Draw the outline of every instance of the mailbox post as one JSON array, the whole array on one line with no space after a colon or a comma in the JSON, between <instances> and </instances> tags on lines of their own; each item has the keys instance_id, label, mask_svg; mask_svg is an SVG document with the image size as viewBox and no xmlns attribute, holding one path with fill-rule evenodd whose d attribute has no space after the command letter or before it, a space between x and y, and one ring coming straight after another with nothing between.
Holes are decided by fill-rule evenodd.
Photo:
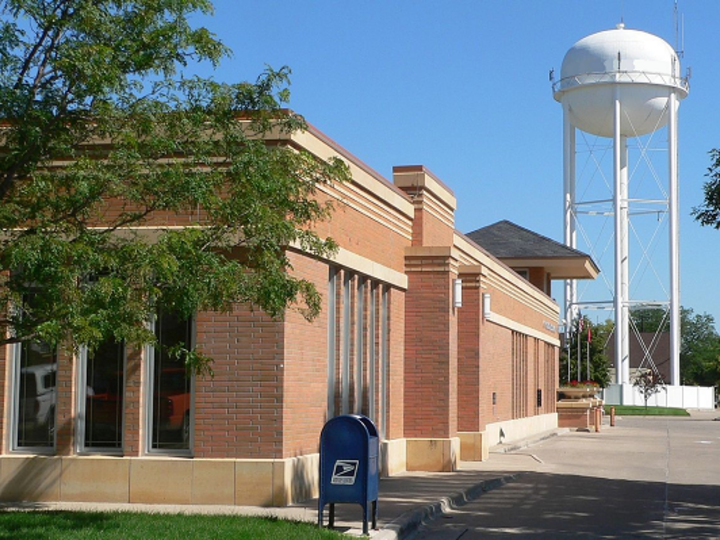
<instances>
[{"instance_id":1,"label":"mailbox post","mask_svg":"<svg viewBox=\"0 0 720 540\"><path fill-rule=\"evenodd\" d=\"M363 534L368 534L368 522L370 506L372 510L372 526L374 530L377 526L377 507L379 480L378 461L379 442L377 429L370 419L361 415L341 415L328 421L321 432L320 443L320 491L318 513L318 525L322 527L324 506L329 503L329 526L334 527L334 503L357 503L363 507Z\"/></svg>"}]
</instances>

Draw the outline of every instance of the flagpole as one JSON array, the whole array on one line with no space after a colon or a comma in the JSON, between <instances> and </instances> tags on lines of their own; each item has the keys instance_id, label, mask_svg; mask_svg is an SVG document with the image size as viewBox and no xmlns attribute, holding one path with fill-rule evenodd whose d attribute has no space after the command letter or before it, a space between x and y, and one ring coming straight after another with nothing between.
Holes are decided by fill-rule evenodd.
<instances>
[{"instance_id":1,"label":"flagpole","mask_svg":"<svg viewBox=\"0 0 720 540\"><path fill-rule=\"evenodd\" d=\"M582 319L580 318L578 322L578 330L577 334L578 340L578 358L577 362L578 370L577 368L578 381L580 381L582 377L581 376L581 341L580 337L582 329Z\"/></svg>"},{"instance_id":2,"label":"flagpole","mask_svg":"<svg viewBox=\"0 0 720 540\"><path fill-rule=\"evenodd\" d=\"M567 382L569 386L569 384L571 380L571 344L569 338L569 332L566 333L567 338L566 340L567 362Z\"/></svg>"},{"instance_id":3,"label":"flagpole","mask_svg":"<svg viewBox=\"0 0 720 540\"><path fill-rule=\"evenodd\" d=\"M586 352L587 350L586 359L586 364L587 376L586 381L592 380L590 378L590 361L589 363L590 355L589 347L590 345L588 341L586 344Z\"/></svg>"},{"instance_id":4,"label":"flagpole","mask_svg":"<svg viewBox=\"0 0 720 540\"><path fill-rule=\"evenodd\" d=\"M587 335L587 363L588 361L587 368L588 376L587 380L591 380L590 375L590 352L591 334L592 326L589 322L588 326Z\"/></svg>"}]
</instances>

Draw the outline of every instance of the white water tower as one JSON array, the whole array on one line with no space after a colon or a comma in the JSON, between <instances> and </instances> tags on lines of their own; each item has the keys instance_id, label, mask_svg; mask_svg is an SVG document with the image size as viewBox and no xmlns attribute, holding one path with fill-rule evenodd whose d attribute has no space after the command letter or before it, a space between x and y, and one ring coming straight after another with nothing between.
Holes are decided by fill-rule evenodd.
<instances>
[{"instance_id":1,"label":"white water tower","mask_svg":"<svg viewBox=\"0 0 720 540\"><path fill-rule=\"evenodd\" d=\"M564 241L567 246L577 248L577 227L581 216L586 217L594 213L613 217L614 263L612 298L606 301L615 314L615 350L616 384L629 384L629 363L630 307L638 305L665 305L668 309L670 326L670 385L680 385L679 367L680 321L678 203L677 116L679 102L688 95L688 81L680 76L680 65L677 53L666 41L649 33L625 28L621 23L615 29L595 33L580 40L569 49L563 60L560 80L553 82L554 98L563 106ZM664 298L643 300L630 298L629 249L630 219L634 212L654 204L668 216L668 241L669 281ZM628 141L653 133L667 125L667 179L663 197L648 199L629 194ZM607 181L611 195L605 200L583 201L576 188L576 139L578 130L598 137L612 140L612 172ZM565 317L568 322L575 320L580 306L594 303L578 301L577 283L568 280L565 285ZM589 212L588 207L606 204L605 212Z\"/></svg>"}]
</instances>

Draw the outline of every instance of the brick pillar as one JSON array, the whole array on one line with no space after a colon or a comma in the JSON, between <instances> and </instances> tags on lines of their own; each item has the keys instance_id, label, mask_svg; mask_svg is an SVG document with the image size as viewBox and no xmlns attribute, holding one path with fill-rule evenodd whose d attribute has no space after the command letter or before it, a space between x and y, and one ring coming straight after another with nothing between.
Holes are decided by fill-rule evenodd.
<instances>
[{"instance_id":1,"label":"brick pillar","mask_svg":"<svg viewBox=\"0 0 720 540\"><path fill-rule=\"evenodd\" d=\"M10 449L8 445L9 439L6 421L9 417L11 406L9 395L6 391L8 383L7 376L12 363L7 360L11 357L12 346L7 345L0 347L0 453L5 454L9 453Z\"/></svg>"},{"instance_id":2,"label":"brick pillar","mask_svg":"<svg viewBox=\"0 0 720 540\"><path fill-rule=\"evenodd\" d=\"M136 457L141 455L141 438L142 412L141 405L143 352L136 347L128 346L126 350L126 368L125 379L126 383L124 401L124 428L123 432L124 444L123 452L125 456Z\"/></svg>"},{"instance_id":3,"label":"brick pillar","mask_svg":"<svg viewBox=\"0 0 720 540\"><path fill-rule=\"evenodd\" d=\"M456 200L452 191L441 181L423 166L402 166L393 168L394 183L411 197L415 208L412 232L412 246L418 247L442 246L449 247L453 245L455 232L454 225L454 212L456 208Z\"/></svg>"},{"instance_id":4,"label":"brick pillar","mask_svg":"<svg viewBox=\"0 0 720 540\"><path fill-rule=\"evenodd\" d=\"M405 348L405 432L407 437L440 438L456 437L457 430L457 317L452 304L452 283L457 275L456 265L448 251L441 248L411 248L406 259L406 269L408 276L408 290L406 295Z\"/></svg>"},{"instance_id":5,"label":"brick pillar","mask_svg":"<svg viewBox=\"0 0 720 540\"><path fill-rule=\"evenodd\" d=\"M77 364L72 357L59 348L56 378L56 451L58 455L68 456L74 453L74 412L73 401L74 403L73 366Z\"/></svg>"},{"instance_id":6,"label":"brick pillar","mask_svg":"<svg viewBox=\"0 0 720 540\"><path fill-rule=\"evenodd\" d=\"M461 277L463 284L462 306L458 310L458 371L460 375L458 381L458 431L465 432L477 432L481 430L480 421L480 326L482 319L482 299L479 274L468 274L462 273Z\"/></svg>"},{"instance_id":7,"label":"brick pillar","mask_svg":"<svg viewBox=\"0 0 720 540\"><path fill-rule=\"evenodd\" d=\"M405 298L405 354L404 429L407 440L407 470L448 471L456 468L460 445L457 435L458 355L457 312L453 305L453 282L458 273L458 262L454 247L454 213L456 202L454 195L440 180L422 166L394 167L394 183L411 197L414 207L412 246L406 249L405 257L408 286Z\"/></svg>"}]
</instances>

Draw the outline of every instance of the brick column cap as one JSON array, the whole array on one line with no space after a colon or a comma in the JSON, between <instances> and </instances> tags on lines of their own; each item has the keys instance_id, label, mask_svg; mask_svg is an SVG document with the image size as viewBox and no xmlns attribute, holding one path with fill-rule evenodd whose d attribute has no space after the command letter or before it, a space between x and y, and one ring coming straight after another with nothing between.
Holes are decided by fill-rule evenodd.
<instances>
[{"instance_id":1,"label":"brick column cap","mask_svg":"<svg viewBox=\"0 0 720 540\"><path fill-rule=\"evenodd\" d=\"M436 176L423 165L411 165L407 166L397 166L393 167L393 180L395 185L412 196L414 190L431 192L439 201L448 206L453 212L457 207L457 202L453 191Z\"/></svg>"}]
</instances>

